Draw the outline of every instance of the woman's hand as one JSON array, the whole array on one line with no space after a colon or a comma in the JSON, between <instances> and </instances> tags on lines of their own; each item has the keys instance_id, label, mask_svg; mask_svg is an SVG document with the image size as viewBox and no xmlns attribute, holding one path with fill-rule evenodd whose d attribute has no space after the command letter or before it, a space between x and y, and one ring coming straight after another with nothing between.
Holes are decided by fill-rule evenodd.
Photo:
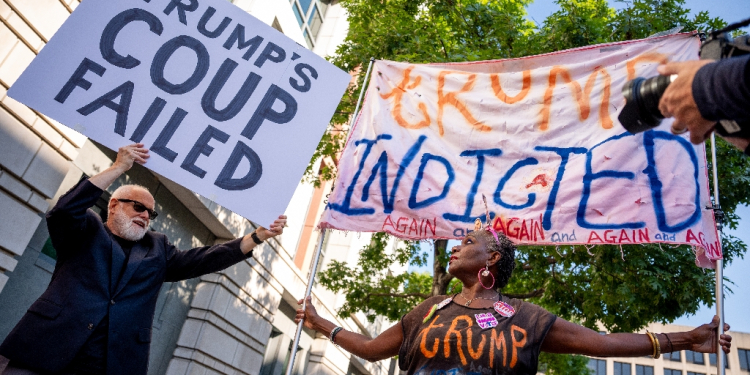
<instances>
[{"instance_id":1,"label":"woman's hand","mask_svg":"<svg viewBox=\"0 0 750 375\"><path fill-rule=\"evenodd\" d=\"M299 323L299 321L304 320L304 326L310 329L315 329L314 326L315 322L320 318L315 308L311 302L311 296L307 296L305 302L304 309L298 309L295 319L294 318L295 323ZM302 299L298 301L299 306L300 305L304 304Z\"/></svg>"},{"instance_id":2,"label":"woman's hand","mask_svg":"<svg viewBox=\"0 0 750 375\"><path fill-rule=\"evenodd\" d=\"M696 352L709 353L716 353L716 344L717 330L719 323L719 317L715 315L711 323L702 325L689 332L693 339L692 350ZM724 352L730 353L732 337L727 334L722 334L719 341ZM731 327L727 324L724 324L724 332L728 331Z\"/></svg>"},{"instance_id":3,"label":"woman's hand","mask_svg":"<svg viewBox=\"0 0 750 375\"><path fill-rule=\"evenodd\" d=\"M403 340L403 333L401 323L399 322L382 333L378 336L372 339L361 334L344 329L338 332L335 338L335 343L347 351L359 357L372 362L392 357L398 354L401 345ZM311 302L311 296L305 298L305 305L303 309L298 309L294 321L297 323L304 319L304 326L321 333L327 337L329 337L336 324L325 319L319 316L315 308ZM298 304L302 305L303 300L299 300Z\"/></svg>"}]
</instances>

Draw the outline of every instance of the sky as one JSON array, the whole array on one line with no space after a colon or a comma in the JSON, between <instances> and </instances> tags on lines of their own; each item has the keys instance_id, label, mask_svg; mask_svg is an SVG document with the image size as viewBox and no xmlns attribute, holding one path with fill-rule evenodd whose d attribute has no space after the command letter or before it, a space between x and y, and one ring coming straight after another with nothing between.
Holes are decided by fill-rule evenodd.
<instances>
[{"instance_id":1,"label":"sky","mask_svg":"<svg viewBox=\"0 0 750 375\"><path fill-rule=\"evenodd\" d=\"M724 276L734 283L728 285L734 293L725 293L725 321L731 325L733 331L750 333L750 319L747 319L747 311L750 311L750 284L750 253L743 259L735 259L724 271ZM708 11L711 17L720 17L728 23L738 22L750 16L750 0L685 0L685 8L691 9L691 15L696 14L701 11ZM545 18L559 9L553 0L537 0L527 8L530 19L540 24ZM740 217L739 226L734 230L727 230L728 233L741 239L750 247L750 206L738 207L737 212ZM695 326L710 322L716 312L715 307L702 306L696 314L679 318L673 323L682 325ZM422 242L423 249L431 254L431 242ZM433 269L429 266L419 269L410 268L410 270L417 270L431 273ZM610 0L611 7L622 8L623 4ZM458 242L450 241L449 247ZM745 27L745 31L750 32L750 28ZM427 264L433 263L431 258Z\"/></svg>"},{"instance_id":2,"label":"sky","mask_svg":"<svg viewBox=\"0 0 750 375\"><path fill-rule=\"evenodd\" d=\"M685 0L685 8L691 10L691 16L701 11L708 11L710 17L719 17L729 24L741 21L750 17L750 0ZM559 9L553 0L536 0L526 8L530 18L538 24L541 24L545 18ZM616 9L624 8L627 5L621 1L608 0L611 6ZM746 27L743 30L750 32L750 28Z\"/></svg>"}]
</instances>

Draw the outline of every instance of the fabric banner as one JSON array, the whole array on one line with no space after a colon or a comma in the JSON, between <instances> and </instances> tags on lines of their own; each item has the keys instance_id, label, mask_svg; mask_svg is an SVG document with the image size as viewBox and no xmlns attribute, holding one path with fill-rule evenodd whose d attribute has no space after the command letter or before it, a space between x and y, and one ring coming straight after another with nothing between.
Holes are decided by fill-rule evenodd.
<instances>
[{"instance_id":1,"label":"fabric banner","mask_svg":"<svg viewBox=\"0 0 750 375\"><path fill-rule=\"evenodd\" d=\"M131 143L144 143L151 155L146 167L251 220L266 226L286 209L312 155L351 79L350 75L226 0L207 0L184 2L176 0L88 0L82 2L8 91L9 96L114 150Z\"/></svg>"},{"instance_id":2,"label":"fabric banner","mask_svg":"<svg viewBox=\"0 0 750 375\"><path fill-rule=\"evenodd\" d=\"M655 130L633 135L625 131L616 118L625 102L620 90L627 81L638 76L654 76L659 63L697 59L700 42L694 34L679 34L670 36L594 46L530 57L495 61L423 65L385 61L376 61L361 113L352 128L339 165L338 178L319 227L366 232L383 231L405 239L458 239L470 232L477 217L485 221L485 196L494 228L518 244L620 244L663 243L695 245L701 265L710 266L708 260L722 257L710 202L704 145L691 145L686 134L678 137L670 133L671 120L666 120Z\"/></svg>"}]
</instances>

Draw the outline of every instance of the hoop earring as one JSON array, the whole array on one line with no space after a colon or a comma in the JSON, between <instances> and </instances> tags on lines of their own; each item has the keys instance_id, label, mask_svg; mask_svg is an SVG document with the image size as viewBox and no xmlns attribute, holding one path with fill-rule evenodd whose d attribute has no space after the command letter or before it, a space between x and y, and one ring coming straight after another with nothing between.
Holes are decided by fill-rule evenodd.
<instances>
[{"instance_id":1,"label":"hoop earring","mask_svg":"<svg viewBox=\"0 0 750 375\"><path fill-rule=\"evenodd\" d=\"M494 275L491 275L493 274L486 269L488 268L483 268L481 269L480 269L477 275L480 285L485 289L490 289L494 287L495 281ZM484 272L488 272L489 274L492 278L492 283L489 287L484 285L481 279L481 275L483 274L483 270Z\"/></svg>"}]
</instances>

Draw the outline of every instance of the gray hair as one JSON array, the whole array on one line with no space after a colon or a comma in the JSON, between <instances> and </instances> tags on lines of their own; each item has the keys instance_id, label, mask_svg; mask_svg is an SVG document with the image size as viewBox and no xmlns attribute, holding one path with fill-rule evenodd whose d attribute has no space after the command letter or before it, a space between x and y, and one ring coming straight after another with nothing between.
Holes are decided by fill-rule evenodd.
<instances>
[{"instance_id":1,"label":"gray hair","mask_svg":"<svg viewBox=\"0 0 750 375\"><path fill-rule=\"evenodd\" d=\"M111 198L118 199L123 197L127 195L135 188L138 188L143 190L149 193L153 198L153 196L149 190L145 187L141 185L135 184L127 184L119 187L112 193Z\"/></svg>"},{"instance_id":2,"label":"gray hair","mask_svg":"<svg viewBox=\"0 0 750 375\"><path fill-rule=\"evenodd\" d=\"M473 232L477 235L482 236L487 244L486 248L488 252L494 251L501 254L501 258L495 265L495 270L490 270L495 278L495 289L501 290L509 283L512 273L516 266L515 259L515 253L516 249L513 243L502 233L498 233L498 241L496 241L492 233L489 230L486 229Z\"/></svg>"}]
</instances>

